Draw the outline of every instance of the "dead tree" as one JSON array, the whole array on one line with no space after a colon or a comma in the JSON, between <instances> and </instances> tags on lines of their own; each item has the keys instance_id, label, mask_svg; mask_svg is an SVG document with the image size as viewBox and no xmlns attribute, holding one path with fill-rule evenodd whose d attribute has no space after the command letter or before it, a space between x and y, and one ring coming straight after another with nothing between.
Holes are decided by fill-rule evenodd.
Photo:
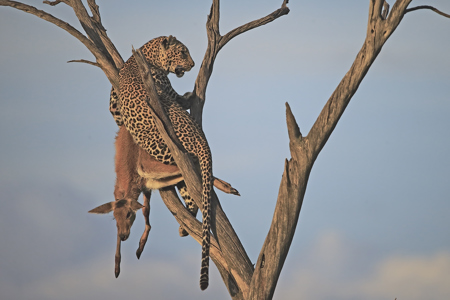
<instances>
[{"instance_id":1,"label":"dead tree","mask_svg":"<svg viewBox=\"0 0 450 300\"><path fill-rule=\"evenodd\" d=\"M214 193L212 197L213 226L212 230L214 235L211 239L211 256L219 271L232 299L272 299L277 282L293 238L311 170L317 157L329 138L348 104L383 46L407 13L423 9L429 9L449 19L450 16L430 6L408 7L412 0L396 0L391 10L388 3L383 0L370 0L368 21L366 38L353 64L325 105L309 133L304 137L287 102L286 115L291 159L286 160L272 223L255 266L251 263L241 243L222 209L219 201ZM73 9L87 35L86 36L67 23L31 6L8 0L0 0L0 6L9 6L35 15L62 28L80 40L95 55L96 61L76 60L100 67L113 85L118 90L118 71L123 64L123 60L106 33L101 21L99 9L94 0L87 0L92 17L80 0L67 0L43 1L48 5L66 4ZM221 36L219 28L219 0L213 0L207 23L208 46L193 91L194 97L191 113L197 121L201 124L207 84L212 72L215 59L219 51L234 37L249 30L268 23L288 13L287 0L283 1L282 7L265 17L246 24ZM181 148L170 124L159 104L151 78L148 73L148 66L140 53L136 51L135 56L140 62L141 71L149 97L149 103L155 114L159 129L171 151L187 185L189 192L196 201L201 199L201 181L191 160ZM160 190L163 200L176 219L194 239L201 243L201 223L186 210L172 187Z\"/></svg>"}]
</instances>

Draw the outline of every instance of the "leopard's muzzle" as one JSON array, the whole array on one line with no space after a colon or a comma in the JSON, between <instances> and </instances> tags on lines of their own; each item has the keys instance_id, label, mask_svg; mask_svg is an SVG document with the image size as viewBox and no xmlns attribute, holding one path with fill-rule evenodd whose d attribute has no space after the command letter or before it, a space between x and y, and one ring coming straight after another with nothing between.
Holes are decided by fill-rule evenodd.
<instances>
[{"instance_id":1,"label":"leopard's muzzle","mask_svg":"<svg viewBox=\"0 0 450 300\"><path fill-rule=\"evenodd\" d=\"M189 71L194 67L195 63L191 60L191 64L187 66L183 66L179 65L175 68L175 73L177 77L181 77L185 74L184 73Z\"/></svg>"}]
</instances>

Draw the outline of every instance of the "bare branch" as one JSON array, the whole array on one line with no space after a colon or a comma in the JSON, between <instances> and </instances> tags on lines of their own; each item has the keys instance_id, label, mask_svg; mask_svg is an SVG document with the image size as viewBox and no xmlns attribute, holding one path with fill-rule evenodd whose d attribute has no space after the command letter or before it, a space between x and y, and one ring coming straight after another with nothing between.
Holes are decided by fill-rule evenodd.
<instances>
[{"instance_id":1,"label":"bare branch","mask_svg":"<svg viewBox=\"0 0 450 300\"><path fill-rule=\"evenodd\" d=\"M298 151L296 150L301 144L303 140L303 137L301 133L298 125L294 116L288 103L286 101L286 120L288 132L289 140L290 141L289 146L291 154L292 157L298 160L301 160L298 156Z\"/></svg>"},{"instance_id":2,"label":"bare branch","mask_svg":"<svg viewBox=\"0 0 450 300\"><path fill-rule=\"evenodd\" d=\"M96 3L95 0L88 0L88 4L90 9L93 16L92 18L96 24L100 25L102 29L106 31L106 29L104 29L101 23L101 19L100 14L99 7Z\"/></svg>"},{"instance_id":3,"label":"bare branch","mask_svg":"<svg viewBox=\"0 0 450 300\"><path fill-rule=\"evenodd\" d=\"M248 23L237 28L232 30L222 37L219 44L219 48L217 52L227 43L233 38L245 32L271 22L284 15L286 15L291 11L286 5L287 1L284 1L282 7L267 16L254 21Z\"/></svg>"},{"instance_id":4,"label":"bare branch","mask_svg":"<svg viewBox=\"0 0 450 300\"><path fill-rule=\"evenodd\" d=\"M81 0L72 0L70 5L73 9L83 28L88 36L94 43L104 54L108 59L108 60L114 64L117 69L121 68L123 64L123 60L115 47L108 37L104 28L99 22L100 20L98 8L94 0L89 1L90 8L93 11L94 17L90 17L84 5Z\"/></svg>"},{"instance_id":5,"label":"bare branch","mask_svg":"<svg viewBox=\"0 0 450 300\"><path fill-rule=\"evenodd\" d=\"M209 27L215 32L218 37L220 37L219 23L220 17L220 1L218 0L213 0L213 3L211 7L210 14L208 17L207 28Z\"/></svg>"},{"instance_id":6,"label":"bare branch","mask_svg":"<svg viewBox=\"0 0 450 300\"><path fill-rule=\"evenodd\" d=\"M69 5L67 0L58 0L54 1L43 1L44 4L47 4L51 6L55 6L62 2L63 3L67 4L68 5Z\"/></svg>"},{"instance_id":7,"label":"bare branch","mask_svg":"<svg viewBox=\"0 0 450 300\"><path fill-rule=\"evenodd\" d=\"M99 64L94 62L82 59L78 60L71 60L67 62L69 63L76 62L89 64L101 68Z\"/></svg>"},{"instance_id":8,"label":"bare branch","mask_svg":"<svg viewBox=\"0 0 450 300\"><path fill-rule=\"evenodd\" d=\"M382 11L385 3L387 2L384 0L371 0L371 7L373 4L373 10L376 14L374 15L377 17L382 17L383 13Z\"/></svg>"},{"instance_id":9,"label":"bare branch","mask_svg":"<svg viewBox=\"0 0 450 300\"><path fill-rule=\"evenodd\" d=\"M101 19L99 7L94 0L88 0L88 4L92 14L91 20L93 25L96 29L102 41L102 43L106 50L111 56L117 68L121 69L124 63L124 62L118 51L115 46L109 38L106 32L106 30L101 23Z\"/></svg>"},{"instance_id":10,"label":"bare branch","mask_svg":"<svg viewBox=\"0 0 450 300\"><path fill-rule=\"evenodd\" d=\"M298 125L293 114L292 113L291 109L288 103L286 101L286 116L288 128L289 139L292 141L299 139L302 139L302 135L301 133Z\"/></svg>"},{"instance_id":11,"label":"bare branch","mask_svg":"<svg viewBox=\"0 0 450 300\"><path fill-rule=\"evenodd\" d=\"M214 0L207 21L207 26L208 46L194 86L194 94L197 96L193 102L191 109L191 113L195 120L201 125L202 123L202 113L205 100L207 85L213 70L214 62L217 55L221 48L227 44L231 39L240 34L271 22L280 17L289 13L289 9L286 5L288 1L284 0L281 8L275 11L267 16L257 20L250 22L235 29L226 34L222 37L219 31L219 25L220 13L219 0Z\"/></svg>"},{"instance_id":12,"label":"bare branch","mask_svg":"<svg viewBox=\"0 0 450 300\"><path fill-rule=\"evenodd\" d=\"M394 5L390 14L388 15L387 20L382 19L381 9L383 0L372 0L369 12L369 18L366 39L353 64L329 99L310 131L307 137L312 148L313 155L317 155L325 144L343 113L349 102L359 86L384 44L397 27L404 16L405 9L412 0L398 0Z\"/></svg>"},{"instance_id":13,"label":"bare branch","mask_svg":"<svg viewBox=\"0 0 450 300\"><path fill-rule=\"evenodd\" d=\"M427 5L422 5L424 6L419 6L411 8L406 9L405 14L410 12L422 9L428 9L433 11L434 12L447 18L450 18L450 15L443 12L431 6Z\"/></svg>"}]
</instances>

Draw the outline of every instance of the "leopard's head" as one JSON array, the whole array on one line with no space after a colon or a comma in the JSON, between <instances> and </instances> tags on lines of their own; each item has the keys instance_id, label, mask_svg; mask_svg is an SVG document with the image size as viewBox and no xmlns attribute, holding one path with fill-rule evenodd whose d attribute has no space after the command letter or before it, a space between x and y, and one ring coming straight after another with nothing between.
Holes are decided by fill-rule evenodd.
<instances>
[{"instance_id":1,"label":"leopard's head","mask_svg":"<svg viewBox=\"0 0 450 300\"><path fill-rule=\"evenodd\" d=\"M186 46L172 36L167 37L163 36L152 40L142 47L142 49L149 62L157 67L166 71L174 73L178 77L182 77L184 73L191 70L195 65Z\"/></svg>"}]
</instances>

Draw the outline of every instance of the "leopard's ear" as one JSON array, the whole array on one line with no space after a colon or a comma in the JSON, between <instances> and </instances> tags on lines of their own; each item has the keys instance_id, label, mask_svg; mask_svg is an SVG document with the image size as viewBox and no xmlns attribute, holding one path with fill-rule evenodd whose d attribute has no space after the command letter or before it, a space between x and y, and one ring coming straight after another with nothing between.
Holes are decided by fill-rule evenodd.
<instances>
[{"instance_id":1,"label":"leopard's ear","mask_svg":"<svg viewBox=\"0 0 450 300\"><path fill-rule=\"evenodd\" d=\"M168 49L176 44L177 40L175 36L170 35L169 37L164 37L161 42L160 47L160 53L164 55L165 55L165 53Z\"/></svg>"},{"instance_id":2,"label":"leopard's ear","mask_svg":"<svg viewBox=\"0 0 450 300\"><path fill-rule=\"evenodd\" d=\"M171 35L168 37L168 44L169 46L175 44L177 40L176 37L175 37Z\"/></svg>"},{"instance_id":3,"label":"leopard's ear","mask_svg":"<svg viewBox=\"0 0 450 300\"><path fill-rule=\"evenodd\" d=\"M164 37L160 43L159 48L159 60L161 61L165 61L167 57L167 53L166 53L169 48L169 42L167 37Z\"/></svg>"},{"instance_id":4,"label":"leopard's ear","mask_svg":"<svg viewBox=\"0 0 450 300\"><path fill-rule=\"evenodd\" d=\"M162 40L160 45L160 49L164 51L168 49L169 48L170 40L171 36L167 37L164 37L163 40Z\"/></svg>"}]
</instances>

